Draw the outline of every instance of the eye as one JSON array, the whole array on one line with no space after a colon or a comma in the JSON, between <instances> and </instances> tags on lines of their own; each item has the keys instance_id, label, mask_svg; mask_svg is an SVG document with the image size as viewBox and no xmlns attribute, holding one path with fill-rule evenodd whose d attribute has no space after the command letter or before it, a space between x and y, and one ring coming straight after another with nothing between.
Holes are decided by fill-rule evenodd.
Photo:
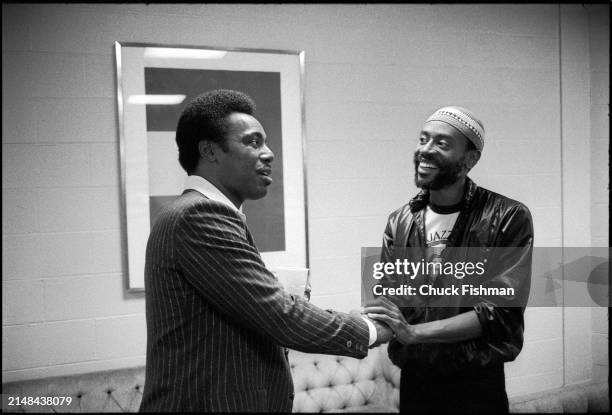
<instances>
[{"instance_id":1,"label":"eye","mask_svg":"<svg viewBox=\"0 0 612 415\"><path fill-rule=\"evenodd\" d=\"M260 138L262 137L254 136L250 136L245 139L245 144L254 148L257 148L261 146L262 139Z\"/></svg>"},{"instance_id":2,"label":"eye","mask_svg":"<svg viewBox=\"0 0 612 415\"><path fill-rule=\"evenodd\" d=\"M419 139L419 143L422 144L426 144L428 140L428 138L423 136L422 135Z\"/></svg>"}]
</instances>

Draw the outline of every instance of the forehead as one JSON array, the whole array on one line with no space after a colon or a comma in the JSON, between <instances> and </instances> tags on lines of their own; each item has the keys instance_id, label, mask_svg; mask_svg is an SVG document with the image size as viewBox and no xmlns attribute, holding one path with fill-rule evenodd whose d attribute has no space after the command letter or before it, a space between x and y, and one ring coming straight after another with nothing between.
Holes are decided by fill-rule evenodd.
<instances>
[{"instance_id":1,"label":"forehead","mask_svg":"<svg viewBox=\"0 0 612 415\"><path fill-rule=\"evenodd\" d=\"M431 121L424 124L422 128L421 133L429 136L430 137L442 136L451 137L459 141L466 139L461 132L454 127L447 123L440 121Z\"/></svg>"},{"instance_id":2,"label":"forehead","mask_svg":"<svg viewBox=\"0 0 612 415\"><path fill-rule=\"evenodd\" d=\"M239 135L237 136L242 136L247 134L258 133L265 137L265 132L262 126L256 118L248 114L235 112L226 117L227 136Z\"/></svg>"}]
</instances>

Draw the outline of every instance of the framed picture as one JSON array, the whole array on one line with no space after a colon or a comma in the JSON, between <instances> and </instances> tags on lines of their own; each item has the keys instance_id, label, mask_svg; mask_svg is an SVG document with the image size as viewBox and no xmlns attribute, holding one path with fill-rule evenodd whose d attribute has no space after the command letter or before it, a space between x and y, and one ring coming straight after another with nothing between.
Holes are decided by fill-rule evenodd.
<instances>
[{"instance_id":1,"label":"framed picture","mask_svg":"<svg viewBox=\"0 0 612 415\"><path fill-rule=\"evenodd\" d=\"M191 99L204 92L215 89L232 89L244 92L253 98L256 104L255 116L266 130L268 145L276 155L273 163L273 182L265 198L255 201L246 201L242 208L249 226L267 267L272 270L278 267L308 267L307 217L304 160L304 102L303 93L304 51L260 50L115 42L123 220L123 247L129 291L144 291L144 269L146 245L151 227L161 209L182 193L186 174L179 165L175 134L176 125L183 108Z\"/></svg>"}]
</instances>

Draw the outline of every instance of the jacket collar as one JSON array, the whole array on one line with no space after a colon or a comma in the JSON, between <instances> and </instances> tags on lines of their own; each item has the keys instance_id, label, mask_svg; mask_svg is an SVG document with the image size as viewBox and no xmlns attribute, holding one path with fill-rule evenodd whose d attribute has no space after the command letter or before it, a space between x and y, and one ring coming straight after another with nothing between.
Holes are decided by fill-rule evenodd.
<instances>
[{"instance_id":1,"label":"jacket collar","mask_svg":"<svg viewBox=\"0 0 612 415\"><path fill-rule=\"evenodd\" d=\"M206 179L197 175L190 175L185 178L184 191L190 190L194 190L200 193L209 199L222 203L234 211L245 221L246 217L242 211L242 206L238 208L214 185Z\"/></svg>"},{"instance_id":2,"label":"jacket collar","mask_svg":"<svg viewBox=\"0 0 612 415\"><path fill-rule=\"evenodd\" d=\"M429 202L429 196L430 198L429 190L423 189L412 199L409 201L410 211L414 213L421 210L426 207ZM466 183L464 196L463 201L463 206L466 207L470 204L471 200L472 200L478 186L468 177L466 177Z\"/></svg>"}]
</instances>

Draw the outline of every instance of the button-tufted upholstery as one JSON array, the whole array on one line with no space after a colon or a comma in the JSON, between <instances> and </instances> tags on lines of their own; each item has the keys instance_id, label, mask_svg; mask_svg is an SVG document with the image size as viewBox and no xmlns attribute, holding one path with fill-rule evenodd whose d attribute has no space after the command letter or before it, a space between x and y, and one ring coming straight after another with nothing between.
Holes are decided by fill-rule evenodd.
<instances>
[{"instance_id":1,"label":"button-tufted upholstery","mask_svg":"<svg viewBox=\"0 0 612 415\"><path fill-rule=\"evenodd\" d=\"M397 412L399 407L399 392L400 370L389 362L384 345L370 351L368 356L361 360L343 357L304 353L291 351L289 355L295 385L294 412ZM6 407L7 400L3 399L3 411L18 412L136 412L140 404L144 382L144 367L34 380L3 384L2 392L5 396L69 396L73 398L70 406L38 407ZM575 386L510 398L510 412L609 412L608 387L607 383Z\"/></svg>"},{"instance_id":2,"label":"button-tufted upholstery","mask_svg":"<svg viewBox=\"0 0 612 415\"><path fill-rule=\"evenodd\" d=\"M293 351L289 354L295 387L294 412L322 412L342 410L354 411L369 410L374 410L382 412L397 411L398 405L394 403L399 401L399 368L391 364L386 355L386 348L383 346L370 350L367 358L361 360L337 356L309 354Z\"/></svg>"},{"instance_id":3,"label":"button-tufted upholstery","mask_svg":"<svg viewBox=\"0 0 612 415\"><path fill-rule=\"evenodd\" d=\"M90 374L57 377L3 384L1 392L7 396L32 397L48 397L52 396L65 397L71 396L72 400L71 405L53 406L21 406L20 408L8 407L6 400L3 400L3 411L34 412L137 412L142 398L142 391L144 383L144 367L126 369L89 373Z\"/></svg>"}]
</instances>

